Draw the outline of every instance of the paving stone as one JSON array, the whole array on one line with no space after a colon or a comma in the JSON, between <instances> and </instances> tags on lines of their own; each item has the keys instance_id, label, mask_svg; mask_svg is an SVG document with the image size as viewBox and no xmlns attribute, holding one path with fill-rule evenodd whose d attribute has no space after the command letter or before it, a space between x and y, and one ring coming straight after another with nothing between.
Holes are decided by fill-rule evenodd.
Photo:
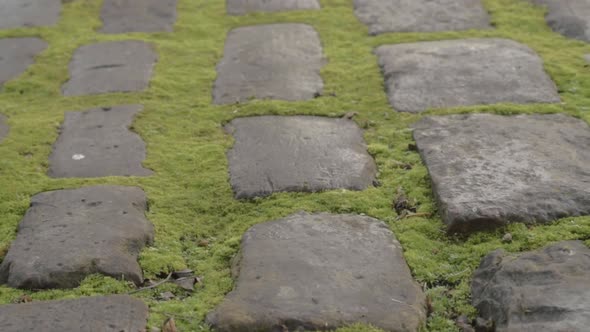
<instances>
[{"instance_id":1,"label":"paving stone","mask_svg":"<svg viewBox=\"0 0 590 332\"><path fill-rule=\"evenodd\" d=\"M390 32L428 32L475 29L490 29L489 17L480 0L354 0L355 13L359 20L369 27L369 34L374 35Z\"/></svg>"},{"instance_id":2,"label":"paving stone","mask_svg":"<svg viewBox=\"0 0 590 332\"><path fill-rule=\"evenodd\" d=\"M169 32L173 31L173 27L176 20L176 12L177 0L105 0L102 7L101 16L103 23L100 32L107 33L149 32Z\"/></svg>"},{"instance_id":3,"label":"paving stone","mask_svg":"<svg viewBox=\"0 0 590 332\"><path fill-rule=\"evenodd\" d=\"M7 119L4 115L0 114L0 142L7 136L9 131L9 127L7 123Z\"/></svg>"},{"instance_id":4,"label":"paving stone","mask_svg":"<svg viewBox=\"0 0 590 332\"><path fill-rule=\"evenodd\" d=\"M297 10L305 10L320 9L320 5L318 0L226 0L227 13L231 15L242 15L255 12L275 12Z\"/></svg>"},{"instance_id":5,"label":"paving stone","mask_svg":"<svg viewBox=\"0 0 590 332\"><path fill-rule=\"evenodd\" d=\"M368 154L362 131L355 122L345 119L337 119L309 116L262 116L234 119L225 129L235 137L234 147L228 152L230 179L236 198L248 198L268 196L276 192L293 191L314 192L333 189L363 190L373 183L376 173L376 166L372 157Z\"/></svg>"},{"instance_id":6,"label":"paving stone","mask_svg":"<svg viewBox=\"0 0 590 332\"><path fill-rule=\"evenodd\" d=\"M58 21L60 14L62 0L2 0L0 3L0 29L6 29L27 27L44 26L54 25Z\"/></svg>"},{"instance_id":7,"label":"paving stone","mask_svg":"<svg viewBox=\"0 0 590 332\"><path fill-rule=\"evenodd\" d=\"M231 31L228 35L224 51L224 56L217 68L218 75L213 90L213 99L216 104L223 104L248 101L252 98L267 99L279 99L291 101L312 99L321 93L323 86L323 81L320 75L320 70L324 63L321 44L317 32L310 26L303 24L272 24L237 28Z\"/></svg>"},{"instance_id":8,"label":"paving stone","mask_svg":"<svg viewBox=\"0 0 590 332\"><path fill-rule=\"evenodd\" d=\"M30 65L34 63L35 56L36 56L48 47L46 42L38 38L7 38L5 39L0 39L0 88L6 82L17 77L27 70Z\"/></svg>"},{"instance_id":9,"label":"paving stone","mask_svg":"<svg viewBox=\"0 0 590 332\"><path fill-rule=\"evenodd\" d=\"M560 101L555 85L544 70L542 61L535 52L526 46L510 40L489 38L491 39L471 39L413 43L381 46L376 51L385 77L386 87L390 103L397 111L416 112L432 109L496 103L552 103Z\"/></svg>"},{"instance_id":10,"label":"paving stone","mask_svg":"<svg viewBox=\"0 0 590 332\"><path fill-rule=\"evenodd\" d=\"M129 40L123 41L105 42L83 46L76 51L72 61L69 66L70 80L63 87L63 95L70 96L120 92L130 92L143 90L148 87L154 66L157 60L157 56L151 45L141 41Z\"/></svg>"},{"instance_id":11,"label":"paving stone","mask_svg":"<svg viewBox=\"0 0 590 332\"><path fill-rule=\"evenodd\" d=\"M590 2L586 0L528 0L535 4L546 6L548 11L546 18L547 23L554 31L567 37L586 41L590 43Z\"/></svg>"},{"instance_id":12,"label":"paving stone","mask_svg":"<svg viewBox=\"0 0 590 332\"><path fill-rule=\"evenodd\" d=\"M109 107L92 109L82 112L70 112L66 113L59 137L54 145L50 160L50 165L48 173L51 177L91 177L114 176L146 176L152 174L150 170L143 168L142 163L146 153L145 144L139 136L129 130L135 116L144 108L140 105L127 105L123 106Z\"/></svg>"},{"instance_id":13,"label":"paving stone","mask_svg":"<svg viewBox=\"0 0 590 332\"><path fill-rule=\"evenodd\" d=\"M30 207L19 225L16 239L11 245L0 267L0 282L7 284L11 287L30 289L61 288L75 288L88 275L98 273L120 279L130 280L137 284L143 282L141 269L137 261L137 256L144 245L153 242L153 225L146 219L144 214L147 207L146 197L143 191L136 187L108 186L93 186L79 189L71 189L46 192L33 196Z\"/></svg>"},{"instance_id":14,"label":"paving stone","mask_svg":"<svg viewBox=\"0 0 590 332\"><path fill-rule=\"evenodd\" d=\"M482 317L494 320L497 332L519 331L528 332L587 331L590 324L590 303L588 299L590 295L589 281L590 277L590 250L580 241L566 241L537 250L520 254L512 254L499 250L492 252L483 259L480 266L475 272L472 284L472 301Z\"/></svg>"},{"instance_id":15,"label":"paving stone","mask_svg":"<svg viewBox=\"0 0 590 332\"><path fill-rule=\"evenodd\" d=\"M428 169L443 220L452 232L465 232L492 228L514 222L543 223L570 216L590 215L590 132L590 128L584 121L560 114L548 115L525 115L509 117L487 114L474 114L424 118L415 125L414 136L419 151Z\"/></svg>"},{"instance_id":16,"label":"paving stone","mask_svg":"<svg viewBox=\"0 0 590 332\"><path fill-rule=\"evenodd\" d=\"M0 306L0 330L4 332L25 332L29 331L60 332L89 332L93 331L118 332L133 332L146 331L148 315L148 308L143 302L126 295L113 295L97 297L85 297L74 299L51 301L33 302L21 304L12 304Z\"/></svg>"},{"instance_id":17,"label":"paving stone","mask_svg":"<svg viewBox=\"0 0 590 332\"><path fill-rule=\"evenodd\" d=\"M235 288L215 310L207 316L207 320L217 331L279 331L328 330L356 322L368 323L388 331L416 331L425 318L425 297L417 283L413 280L409 269L404 259L402 247L384 223L366 216L298 213L282 219L253 226L243 235L240 255L235 259L232 271L237 278Z\"/></svg>"}]
</instances>

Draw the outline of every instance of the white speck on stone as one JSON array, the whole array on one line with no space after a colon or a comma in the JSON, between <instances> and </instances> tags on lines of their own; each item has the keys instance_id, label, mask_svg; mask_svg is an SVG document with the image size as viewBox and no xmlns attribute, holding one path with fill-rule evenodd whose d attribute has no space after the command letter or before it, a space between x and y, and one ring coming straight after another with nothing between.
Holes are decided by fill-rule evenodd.
<instances>
[{"instance_id":1,"label":"white speck on stone","mask_svg":"<svg viewBox=\"0 0 590 332\"><path fill-rule=\"evenodd\" d=\"M74 154L72 157L73 160L81 160L85 158L86 157L82 154Z\"/></svg>"}]
</instances>

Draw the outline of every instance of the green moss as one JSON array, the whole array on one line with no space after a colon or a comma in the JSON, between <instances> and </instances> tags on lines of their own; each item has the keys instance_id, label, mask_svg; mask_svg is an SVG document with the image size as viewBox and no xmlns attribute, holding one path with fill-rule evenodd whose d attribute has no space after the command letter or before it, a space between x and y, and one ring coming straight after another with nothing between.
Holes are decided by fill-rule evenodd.
<instances>
[{"instance_id":1,"label":"green moss","mask_svg":"<svg viewBox=\"0 0 590 332\"><path fill-rule=\"evenodd\" d=\"M590 121L590 70L582 56L590 51L590 45L563 37L550 31L543 18L544 11L523 1L507 0L484 0L496 28L483 31L428 33L391 33L369 38L366 28L355 19L351 0L322 0L323 10L251 15L236 17L225 16L224 0L180 0L178 21L174 33L111 35L98 35L100 0L77 0L66 4L59 24L53 27L9 30L0 31L0 37L39 36L50 44L26 73L5 85L0 96L0 112L9 116L10 134L0 145L0 255L4 254L15 235L17 225L27 209L31 196L43 191L97 184L135 185L144 188L150 199L149 218L156 227L155 245L142 253L140 261L147 277L152 278L176 269L191 268L204 278L202 285L191 295L170 285L136 294L151 306L150 324L159 327L167 315L173 314L181 331L208 331L203 318L233 286L228 262L238 249L241 235L252 225L285 216L299 210L341 213L364 213L388 222L405 249L405 255L415 277L427 290L433 309L425 327L426 331L456 331L453 321L459 314L476 315L469 301L469 278L483 256L498 247L513 251L527 250L565 239L590 239L590 217L568 218L550 225L528 228L522 225L511 225L506 229L459 238L448 237L436 212L427 172L416 152L407 149L412 140L409 125L434 111L417 115L394 112L388 104L373 48L381 44L475 37L498 37L514 39L531 47L544 59L546 69L559 88L564 103L555 105L493 105L439 110L436 114L483 112L505 114L564 112ZM340 116L350 111L359 112L355 120L366 129L366 139L379 167L380 186L361 192L339 190L312 194L284 193L248 202L234 200L228 180L225 153L233 140L223 132L222 125L235 117L268 114L305 114ZM329 62L321 72L325 82L324 96L306 102L254 101L243 104L219 106L211 104L211 89L227 32L234 27L274 22L299 22L311 24L319 33ZM146 178L52 179L46 176L47 160L65 111L139 102L146 107L132 127L147 143L148 153L145 165L157 173ZM99 41L139 39L151 42L158 50L159 60L149 89L141 93L72 97L61 97L60 87L68 78L67 66L75 48ZM0 303L11 303L26 293L38 300L65 298L87 295L123 293L132 289L128 283L100 276L87 277L78 289L27 292L0 286ZM397 220L390 203L401 185L410 199L417 200L419 212L431 213L432 217ZM159 292L171 290L179 297L176 301L158 301ZM377 331L373 328L356 325L339 331ZM514 240L511 244L501 243L504 231L512 232ZM209 242L207 247L197 245L204 239ZM399 164L413 165L409 170Z\"/></svg>"}]
</instances>

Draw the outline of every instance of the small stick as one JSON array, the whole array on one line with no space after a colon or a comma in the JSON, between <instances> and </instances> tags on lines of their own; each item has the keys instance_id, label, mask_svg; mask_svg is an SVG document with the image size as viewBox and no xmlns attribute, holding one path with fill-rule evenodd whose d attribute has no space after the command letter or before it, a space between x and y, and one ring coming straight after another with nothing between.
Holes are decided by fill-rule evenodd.
<instances>
[{"instance_id":1,"label":"small stick","mask_svg":"<svg viewBox=\"0 0 590 332\"><path fill-rule=\"evenodd\" d=\"M128 292L128 294L133 294L142 291L155 288L169 281L170 281L171 277L172 277L172 273L170 273L165 279L152 285L145 287L141 288Z\"/></svg>"}]
</instances>

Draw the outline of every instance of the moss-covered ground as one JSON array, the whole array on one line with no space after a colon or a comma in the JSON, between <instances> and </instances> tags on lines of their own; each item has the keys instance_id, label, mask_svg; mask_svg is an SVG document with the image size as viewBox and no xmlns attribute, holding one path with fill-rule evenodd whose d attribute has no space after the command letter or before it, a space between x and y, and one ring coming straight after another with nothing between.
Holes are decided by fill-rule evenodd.
<instances>
[{"instance_id":1,"label":"moss-covered ground","mask_svg":"<svg viewBox=\"0 0 590 332\"><path fill-rule=\"evenodd\" d=\"M322 10L250 15L238 17L226 16L224 0L179 0L177 24L173 33L106 35L98 33L101 0L77 0L66 2L60 22L54 27L1 30L0 37L39 36L48 42L49 46L26 73L6 84L0 94L0 112L9 117L10 134L0 145L0 260L5 254L33 195L42 191L98 184L134 185L143 188L149 197L150 209L148 217L156 227L155 245L142 252L140 262L147 278L155 279L174 270L190 268L203 278L196 292L190 294L170 284L134 295L146 301L151 310L150 326L160 326L167 316L174 316L180 331L208 331L203 318L231 290L230 259L238 249L241 235L252 225L285 216L297 211L344 213L364 213L387 222L404 247L406 258L414 276L424 287L430 299L432 310L424 331L457 331L453 319L461 314L476 315L468 300L470 279L482 256L497 248L513 251L530 250L558 240L590 238L590 217L567 218L545 226L527 227L519 223L494 232L479 233L465 238L447 235L436 210L427 172L417 153L407 148L412 141L409 125L432 112L415 115L395 112L388 104L381 75L373 49L382 44L474 37L496 37L509 38L528 45L544 59L546 70L557 84L563 103L554 105L495 105L438 110L436 114L487 112L504 114L564 112L590 121L590 69L582 56L590 51L590 45L563 37L551 31L544 22L544 9L516 0L483 0L495 28L490 30L435 33L392 33L369 37L366 28L354 17L352 0L321 0ZM237 201L232 196L225 153L233 139L222 131L223 124L236 117L269 114L311 114L337 117L351 111L359 112L355 119L366 131L366 139L378 165L380 186L360 192L339 190L313 194L283 193L252 201ZM321 73L325 83L324 95L306 102L290 102L258 100L242 104L218 106L211 103L211 90L227 32L234 27L275 22L300 22L310 24L319 32L328 62ZM155 175L143 178L53 179L46 175L48 157L66 111L140 102L145 108L132 127L147 143L148 152L145 166L155 171ZM100 41L138 39L152 42L160 56L149 90L138 93L122 93L77 97L62 97L60 87L68 78L68 63L75 49L83 45ZM0 303L12 303L26 293L35 300L71 298L89 295L123 293L133 289L128 283L100 276L90 276L74 290L21 291L0 286ZM432 213L430 217L398 219L391 205L398 187L402 187L410 198L418 202L418 212ZM158 295L165 291L173 291L179 299L159 302ZM378 331L367 326L353 326L339 331ZM500 240L505 232L513 233L513 243L505 244Z\"/></svg>"}]
</instances>

